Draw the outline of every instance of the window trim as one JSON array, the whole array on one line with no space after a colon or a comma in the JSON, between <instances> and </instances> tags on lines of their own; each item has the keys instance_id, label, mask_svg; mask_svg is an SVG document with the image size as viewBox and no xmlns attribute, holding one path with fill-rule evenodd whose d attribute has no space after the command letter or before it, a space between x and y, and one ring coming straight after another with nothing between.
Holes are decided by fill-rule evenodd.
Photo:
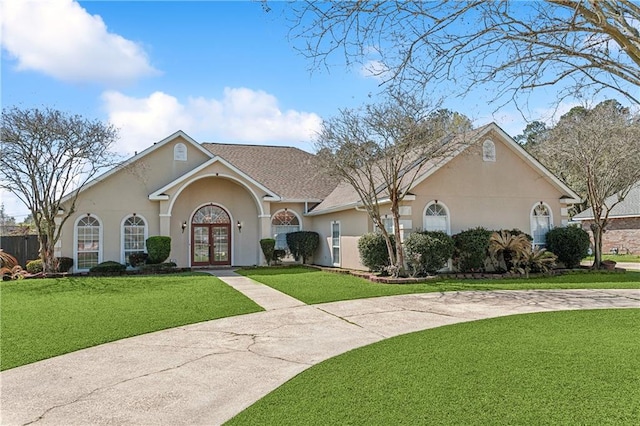
<instances>
[{"instance_id":1,"label":"window trim","mask_svg":"<svg viewBox=\"0 0 640 426\"><path fill-rule=\"evenodd\" d=\"M426 231L430 231L427 228L427 222L426 224L427 217L426 212L429 207L436 204L443 207L446 213L446 230L445 232L449 235L451 235L451 228L450 221L451 215L450 210L445 203L439 200L432 200L426 204L424 208L422 213L423 223L423 229Z\"/></svg>"},{"instance_id":2,"label":"window trim","mask_svg":"<svg viewBox=\"0 0 640 426\"><path fill-rule=\"evenodd\" d=\"M80 253L78 250L78 223L83 219L89 217L93 218L97 220L99 225L98 244L98 264L102 263L103 255L104 239L103 235L104 231L104 226L102 221L97 215L91 214L85 214L77 217L74 223L74 266L73 265L74 272L84 272L89 271L89 268L83 269L78 268L78 254Z\"/></svg>"},{"instance_id":3,"label":"window trim","mask_svg":"<svg viewBox=\"0 0 640 426\"><path fill-rule=\"evenodd\" d=\"M536 242L535 237L533 226L534 226L534 215L535 209L541 205L547 208L549 213L548 218L549 224L547 232L553 229L553 211L549 205L545 202L536 202L531 208L529 217L530 221L530 234L533 239L532 244L533 247L542 247L542 248L546 247L546 240L542 243Z\"/></svg>"},{"instance_id":4,"label":"window trim","mask_svg":"<svg viewBox=\"0 0 640 426\"><path fill-rule=\"evenodd\" d=\"M121 254L121 263L126 265L125 240L125 223L129 218L134 217L133 213L123 217L121 221L120 228ZM148 221L144 216L139 214L134 215L144 221L144 241L143 246L144 244L143 251L145 252L147 251L146 246L146 241L148 238Z\"/></svg>"},{"instance_id":5,"label":"window trim","mask_svg":"<svg viewBox=\"0 0 640 426\"><path fill-rule=\"evenodd\" d=\"M496 147L495 142L489 139L488 139L483 142L482 147L482 153L483 161L486 162L496 162ZM491 152L491 156L487 155L487 149L488 147Z\"/></svg>"},{"instance_id":6,"label":"window trim","mask_svg":"<svg viewBox=\"0 0 640 426\"><path fill-rule=\"evenodd\" d=\"M298 231L290 231L293 232L298 232L303 230L302 219L300 215L294 210L286 208L283 208L278 210L271 215L270 222L270 232L271 238L272 238L277 240L275 236L273 227L274 227L273 221L276 215L279 213L284 211L292 213L297 219L299 223L298 227ZM289 226L293 226L295 225L291 225ZM286 240L285 243L286 245Z\"/></svg>"},{"instance_id":7,"label":"window trim","mask_svg":"<svg viewBox=\"0 0 640 426\"><path fill-rule=\"evenodd\" d=\"M333 266L340 267L341 265L341 225L340 221L331 221L330 226L330 240L331 238L330 252ZM338 246L334 245L334 237L333 233L334 229L334 225L338 225ZM334 255L334 250L336 247L338 250L338 256L337 263Z\"/></svg>"}]
</instances>

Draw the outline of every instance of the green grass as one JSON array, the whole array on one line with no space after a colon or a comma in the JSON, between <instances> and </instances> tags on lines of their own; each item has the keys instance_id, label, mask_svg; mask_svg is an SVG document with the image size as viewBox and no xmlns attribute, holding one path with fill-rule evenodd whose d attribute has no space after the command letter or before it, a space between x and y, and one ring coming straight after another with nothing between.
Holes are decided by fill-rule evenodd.
<instances>
[{"instance_id":1,"label":"green grass","mask_svg":"<svg viewBox=\"0 0 640 426\"><path fill-rule=\"evenodd\" d=\"M80 349L123 338L201 321L260 311L262 308L218 279L209 275L165 275L138 277L91 277L13 281L0 283L0 369L4 370Z\"/></svg>"},{"instance_id":2,"label":"green grass","mask_svg":"<svg viewBox=\"0 0 640 426\"><path fill-rule=\"evenodd\" d=\"M231 420L229 425L277 424L282 425L391 425L448 424L452 425L531 424L638 425L640 419L640 309L573 311L522 315L458 324L392 338L330 359L303 372Z\"/></svg>"},{"instance_id":3,"label":"green grass","mask_svg":"<svg viewBox=\"0 0 640 426\"><path fill-rule=\"evenodd\" d=\"M240 270L239 273L276 289L308 304L313 304L344 300L415 293L474 290L553 289L583 289L640 288L640 272L613 273L599 272L578 273L558 276L524 279L478 280L442 280L418 284L379 284L354 276L320 271L316 269L300 267L290 268L260 268Z\"/></svg>"},{"instance_id":4,"label":"green grass","mask_svg":"<svg viewBox=\"0 0 640 426\"><path fill-rule=\"evenodd\" d=\"M613 254L603 254L602 259L605 260L612 260L618 262L629 262L636 263L640 262L640 255L622 254L617 255ZM594 260L594 256L589 256L583 260L593 262Z\"/></svg>"}]
</instances>

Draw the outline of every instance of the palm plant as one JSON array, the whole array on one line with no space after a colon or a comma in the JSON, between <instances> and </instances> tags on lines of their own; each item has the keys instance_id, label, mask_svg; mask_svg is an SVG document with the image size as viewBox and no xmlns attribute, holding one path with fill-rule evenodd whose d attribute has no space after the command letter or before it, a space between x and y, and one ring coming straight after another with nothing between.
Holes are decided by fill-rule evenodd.
<instances>
[{"instance_id":1,"label":"palm plant","mask_svg":"<svg viewBox=\"0 0 640 426\"><path fill-rule=\"evenodd\" d=\"M529 245L529 249L522 254L518 261L518 270L528 278L530 272L539 272L546 273L556 265L557 256L543 248L536 248L532 250Z\"/></svg>"},{"instance_id":2,"label":"palm plant","mask_svg":"<svg viewBox=\"0 0 640 426\"><path fill-rule=\"evenodd\" d=\"M19 266L16 258L10 254L5 252L0 248L0 277L2 277L2 280L15 280L24 278L26 272Z\"/></svg>"},{"instance_id":3,"label":"palm plant","mask_svg":"<svg viewBox=\"0 0 640 426\"><path fill-rule=\"evenodd\" d=\"M509 231L501 231L492 233L489 242L489 250L490 254L498 259L501 256L507 271L513 270L519 258L520 258L525 254L527 250L531 250L531 244L525 234L512 235Z\"/></svg>"}]
</instances>

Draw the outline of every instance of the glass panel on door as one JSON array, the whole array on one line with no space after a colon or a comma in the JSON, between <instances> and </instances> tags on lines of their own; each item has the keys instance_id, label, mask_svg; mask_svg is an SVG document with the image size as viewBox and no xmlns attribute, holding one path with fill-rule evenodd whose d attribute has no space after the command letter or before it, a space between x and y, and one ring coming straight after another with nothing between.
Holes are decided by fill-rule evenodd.
<instances>
[{"instance_id":1,"label":"glass panel on door","mask_svg":"<svg viewBox=\"0 0 640 426\"><path fill-rule=\"evenodd\" d=\"M217 262L224 263L228 262L229 256L229 234L227 226L213 226L213 234L214 248L213 257L214 262L219 263Z\"/></svg>"},{"instance_id":2,"label":"glass panel on door","mask_svg":"<svg viewBox=\"0 0 640 426\"><path fill-rule=\"evenodd\" d=\"M193 263L209 263L210 259L210 251L209 228L208 226L194 226L193 231L194 248L193 257Z\"/></svg>"}]
</instances>

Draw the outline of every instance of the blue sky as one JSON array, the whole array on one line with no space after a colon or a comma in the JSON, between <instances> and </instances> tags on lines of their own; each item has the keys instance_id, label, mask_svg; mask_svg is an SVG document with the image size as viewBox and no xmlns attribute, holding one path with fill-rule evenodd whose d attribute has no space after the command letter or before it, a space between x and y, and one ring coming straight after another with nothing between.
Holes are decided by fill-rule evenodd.
<instances>
[{"instance_id":1,"label":"blue sky","mask_svg":"<svg viewBox=\"0 0 640 426\"><path fill-rule=\"evenodd\" d=\"M266 14L260 2L233 1L151 2L43 0L2 0L2 107L51 107L110 122L120 128L120 140L115 148L126 156L140 151L178 130L183 130L200 142L218 142L289 145L313 151L313 133L318 130L322 119L337 114L340 108L360 106L380 91L379 82L356 65L349 68L337 66L328 71L309 72L310 62L296 52L287 37L288 28L282 13L285 3L269 2L272 11ZM496 111L482 100L484 88L465 99L446 99L443 106L466 114L480 125L494 120L512 135L519 133L527 122L513 106ZM539 103L532 99L530 119L551 118L553 112L549 94L539 93ZM0 192L0 199L8 213L20 221L28 211L9 194ZM562 103L556 115L576 104Z\"/></svg>"}]
</instances>

